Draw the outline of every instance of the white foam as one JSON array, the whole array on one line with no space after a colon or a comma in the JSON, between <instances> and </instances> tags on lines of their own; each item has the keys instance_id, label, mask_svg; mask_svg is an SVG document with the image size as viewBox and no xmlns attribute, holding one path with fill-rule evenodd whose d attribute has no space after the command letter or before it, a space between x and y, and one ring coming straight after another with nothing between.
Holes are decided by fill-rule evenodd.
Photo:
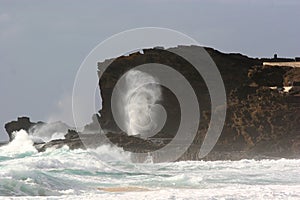
<instances>
[{"instance_id":1,"label":"white foam","mask_svg":"<svg viewBox=\"0 0 300 200\"><path fill-rule=\"evenodd\" d=\"M29 130L29 134L33 141L38 143L39 142L48 142L52 140L58 139L62 139L66 138L64 136L67 132L70 127L65 124L61 122L54 122L50 123L42 125L37 125L32 128Z\"/></svg>"},{"instance_id":2,"label":"white foam","mask_svg":"<svg viewBox=\"0 0 300 200\"><path fill-rule=\"evenodd\" d=\"M130 152L126 152L121 148L115 146L107 145L103 145L95 149L89 149L90 152L95 152L100 159L104 161L120 161L131 162L131 154Z\"/></svg>"},{"instance_id":3,"label":"white foam","mask_svg":"<svg viewBox=\"0 0 300 200\"><path fill-rule=\"evenodd\" d=\"M25 130L21 130L19 131L13 132L14 138L14 140L6 145L2 147L0 147L0 152L5 154L6 155L12 155L24 153L29 152L37 152L37 151L33 145L33 141L30 138L28 134Z\"/></svg>"},{"instance_id":4,"label":"white foam","mask_svg":"<svg viewBox=\"0 0 300 200\"><path fill-rule=\"evenodd\" d=\"M9 144L0 148L0 193L14 195L29 195L32 199L32 195L64 195L54 198L73 199L294 199L300 199L300 174L299 170L300 160L291 160L287 159L271 160L211 161L186 161L171 163L140 163L136 164L130 163L130 154L117 147L104 145L96 149L81 150L83 149L71 150L67 147L49 150L45 152L37 153L33 146L33 142L25 131L21 130L15 133L15 140ZM121 188L121 192L113 193L99 190L96 188ZM126 187L131 188L140 187L146 190L126 192Z\"/></svg>"}]
</instances>

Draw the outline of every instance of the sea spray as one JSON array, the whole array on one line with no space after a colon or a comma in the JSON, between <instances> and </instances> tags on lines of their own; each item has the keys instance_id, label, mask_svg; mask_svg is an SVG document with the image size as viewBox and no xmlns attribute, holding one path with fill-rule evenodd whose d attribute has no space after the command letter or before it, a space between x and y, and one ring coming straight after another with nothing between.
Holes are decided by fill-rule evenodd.
<instances>
[{"instance_id":1,"label":"sea spray","mask_svg":"<svg viewBox=\"0 0 300 200\"><path fill-rule=\"evenodd\" d=\"M300 199L300 175L299 170L300 160L290 160L286 159L270 160L212 161L185 161L170 163L130 163L130 154L125 152L120 148L104 145L96 149L81 149L71 150L67 147L52 149L39 153L33 149L33 142L25 131L21 130L15 133L16 137L11 143L0 148L0 196L26 196L25 198L45 199L50 198L45 196L52 196L51 199L59 198L67 199L171 199L175 197L181 199ZM127 188L143 188L143 191L126 191ZM116 193L106 191L110 190L123 190ZM97 188L107 188L101 191ZM124 171L118 169L125 169Z\"/></svg>"},{"instance_id":2,"label":"sea spray","mask_svg":"<svg viewBox=\"0 0 300 200\"><path fill-rule=\"evenodd\" d=\"M143 198L162 199L169 197L181 195L182 199L186 198L193 199L217 199L221 198L240 199L284 199L292 197L296 199L300 198L300 175L299 170L300 160L266 160L216 161L212 162L198 161L189 161L170 163L142 163L133 165L130 161L130 155L121 149L105 145L95 149L81 150L83 149L71 150L67 147L49 150L41 153L35 152L29 154L27 153L20 157L18 153L26 152L34 150L30 138L26 132L22 130L15 133L15 140L9 144L0 148L0 158L7 156L10 152L11 156L0 160L0 196L7 196L11 195L24 196L54 196L58 195L65 199L76 199L78 195L82 199L90 198L97 199L130 198ZM142 192L127 192L113 193L97 190L97 188L107 188L112 190L116 188L124 189L138 187L146 189ZM127 170L118 170L122 168Z\"/></svg>"},{"instance_id":3,"label":"sea spray","mask_svg":"<svg viewBox=\"0 0 300 200\"><path fill-rule=\"evenodd\" d=\"M98 158L105 162L112 161L116 161L131 162L131 153L129 152L124 151L122 148L116 146L112 146L108 144L107 145L103 145L95 149L89 149L87 150L91 153L95 153L93 154L98 156L96 157Z\"/></svg>"},{"instance_id":4,"label":"sea spray","mask_svg":"<svg viewBox=\"0 0 300 200\"><path fill-rule=\"evenodd\" d=\"M126 125L127 133L130 135L134 135L149 136L149 132L150 133L157 128L158 124L155 120L157 113L152 109L157 101L161 100L161 90L156 79L147 73L136 70L130 70L125 76L125 92L122 99L122 104L124 108Z\"/></svg>"},{"instance_id":5,"label":"sea spray","mask_svg":"<svg viewBox=\"0 0 300 200\"><path fill-rule=\"evenodd\" d=\"M0 148L0 154L8 155L12 155L24 153L29 152L37 152L36 148L33 146L33 142L30 138L28 134L25 130L21 130L19 131L13 132L14 138L14 140L6 145L1 147Z\"/></svg>"},{"instance_id":6,"label":"sea spray","mask_svg":"<svg viewBox=\"0 0 300 200\"><path fill-rule=\"evenodd\" d=\"M85 150L81 149L71 150L66 146L58 149L48 149L44 152L37 152L33 145L34 144L27 132L23 130L14 133L15 138L10 144L0 147L0 196L8 196L12 195L23 196L40 196L49 195L53 196L69 194L70 193L75 194L79 191L87 191L91 187L96 188L100 183L98 178L98 174L113 173L121 173L117 170L112 167L113 163L130 162L130 153L125 152L120 148L108 145L103 145L95 149L89 149Z\"/></svg>"},{"instance_id":7,"label":"sea spray","mask_svg":"<svg viewBox=\"0 0 300 200\"><path fill-rule=\"evenodd\" d=\"M33 127L29 130L29 134L33 141L38 143L41 142L48 142L52 140L59 139L64 139L64 135L67 133L68 129L72 129L67 124L60 122L51 122L53 123L41 124L40 126L40 124Z\"/></svg>"}]
</instances>

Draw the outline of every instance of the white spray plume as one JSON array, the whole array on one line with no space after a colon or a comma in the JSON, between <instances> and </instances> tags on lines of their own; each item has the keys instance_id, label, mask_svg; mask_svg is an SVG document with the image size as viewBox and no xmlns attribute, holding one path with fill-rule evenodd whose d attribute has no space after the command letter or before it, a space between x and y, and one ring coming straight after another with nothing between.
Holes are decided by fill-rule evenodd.
<instances>
[{"instance_id":1,"label":"white spray plume","mask_svg":"<svg viewBox=\"0 0 300 200\"><path fill-rule=\"evenodd\" d=\"M33 145L33 141L30 138L28 134L25 130L21 130L19 131L13 132L14 137L15 136L13 141L6 145L2 147L0 147L0 152L2 152L6 154L7 155L14 155L29 152L37 152L37 151Z\"/></svg>"},{"instance_id":2,"label":"white spray plume","mask_svg":"<svg viewBox=\"0 0 300 200\"><path fill-rule=\"evenodd\" d=\"M29 134L31 138L33 141L38 143L41 142L48 142L52 140L59 139L63 139L65 138L64 135L67 134L68 129L72 129L68 125L62 122L55 122L46 124L38 125L37 125L33 127L29 130Z\"/></svg>"},{"instance_id":3,"label":"white spray plume","mask_svg":"<svg viewBox=\"0 0 300 200\"><path fill-rule=\"evenodd\" d=\"M123 95L122 104L124 107L126 126L127 131L128 135L134 135L149 136L153 131L153 130L157 129L158 125L155 120L158 113L153 110L157 101L161 100L161 90L157 80L153 77L147 73L135 70L130 70L125 76L125 94Z\"/></svg>"}]
</instances>

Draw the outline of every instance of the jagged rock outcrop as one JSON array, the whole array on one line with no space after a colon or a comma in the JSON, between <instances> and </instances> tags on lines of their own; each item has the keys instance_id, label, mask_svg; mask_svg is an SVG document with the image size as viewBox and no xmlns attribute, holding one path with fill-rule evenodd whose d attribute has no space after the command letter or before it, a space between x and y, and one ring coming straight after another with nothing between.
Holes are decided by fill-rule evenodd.
<instances>
[{"instance_id":1,"label":"jagged rock outcrop","mask_svg":"<svg viewBox=\"0 0 300 200\"><path fill-rule=\"evenodd\" d=\"M25 130L28 132L30 128L31 128L37 125L41 125L45 124L43 122L39 122L35 123L30 121L29 117L17 117L19 118L15 121L10 122L6 124L5 125L6 132L8 133L9 139L11 141L12 141L14 137L12 133L16 131Z\"/></svg>"},{"instance_id":2,"label":"jagged rock outcrop","mask_svg":"<svg viewBox=\"0 0 300 200\"><path fill-rule=\"evenodd\" d=\"M223 130L218 142L210 153L201 160L215 160L228 159L235 160L249 158L300 158L300 99L299 90L295 87L288 92L284 91L283 87L292 86L294 82L300 82L300 68L273 66L263 66L263 62L278 61L270 59L255 59L239 54L225 54L210 48L205 48L216 64L223 79L227 96L227 113ZM186 152L179 160L198 160L199 150L207 131L211 115L210 110L211 105L209 92L205 82L197 73L191 64L184 59L164 50L155 48L144 50L143 53L133 53L128 56L122 56L114 60L106 71L98 71L102 75L99 83L102 100L102 109L99 115L93 115L93 122L83 129L88 133L79 136L76 131L70 130L65 134L65 139L54 140L43 144L36 144L37 150L42 151L51 147L57 148L67 145L72 149L91 147L95 147L110 142L128 151L146 153L162 148L170 142L176 133L180 122L180 105L174 94L166 88L162 88L162 99L159 103L165 108L168 116L168 121L160 132L151 138L145 139L134 136L129 136L120 129L113 120L111 105L111 98L113 89L121 76L133 67L151 62L171 66L179 72L190 82L197 96L200 108L200 122L196 137ZM11 139L13 139L11 135L13 131L23 129L28 130L38 123L33 123L27 118L21 118L16 121L8 123L5 127ZM97 132L98 122L106 132ZM280 61L290 61L290 59L280 59ZM198 48L196 47L176 47L180 48ZM97 134L98 141L93 140ZM99 69L103 63L98 63Z\"/></svg>"},{"instance_id":3,"label":"jagged rock outcrop","mask_svg":"<svg viewBox=\"0 0 300 200\"><path fill-rule=\"evenodd\" d=\"M222 134L212 152L204 158L208 160L223 159L262 158L267 156L272 157L299 157L300 148L300 109L300 97L291 93L286 93L281 89L299 78L300 68L263 66L263 62L268 61L278 61L271 59L255 59L239 54L225 54L210 48L206 48L206 50L215 62L221 74L225 86L227 97L227 114ZM197 96L200 106L200 123L197 136L188 151L180 158L184 160L194 160L199 158L197 156L201 145L206 134L210 117L210 97L205 82L197 74L190 64L172 53L158 49L148 49L142 54L139 52L117 58L111 63L106 71L102 72L101 67L104 63L98 63L99 69L102 76L99 82L103 103L102 111L100 111L101 117L99 121L102 128L116 132L120 131L118 127L114 122L111 110L111 95L117 81L125 73L136 66L151 62L163 64L170 66L178 71L190 82ZM172 138L176 132L176 124L179 123L179 119L175 117L180 115L178 107L178 103L173 95L166 89L162 87L163 101L158 103L163 105L167 112L171 122L164 127L161 132L154 136L157 138ZM280 61L290 61L290 59L280 59ZM274 87L278 89L273 90L269 87ZM119 143L115 144L119 146L123 145Z\"/></svg>"},{"instance_id":4,"label":"jagged rock outcrop","mask_svg":"<svg viewBox=\"0 0 300 200\"><path fill-rule=\"evenodd\" d=\"M128 136L125 132L115 133L108 132L106 133L101 133L99 129L97 131L96 128L100 125L96 121L96 115L93 116L93 122L84 128L84 134L83 134L72 129L68 129L65 134L63 139L57 139L45 142L43 141L35 141L34 145L39 152L42 152L49 148L61 148L64 146L68 146L72 150L77 149L96 148L102 145L107 144L111 144L108 140L112 141L115 145L116 143L127 151L139 153L143 153L151 151L158 148L162 146L151 141L132 136ZM12 133L16 131L25 130L29 135L34 134L32 131L33 130L38 132L42 125L44 131L49 131L48 133L50 136L54 132L62 131L61 126L65 124L61 122L50 123L40 122L35 123L30 121L29 117L19 117L17 121L13 121L6 124L5 127L8 133ZM58 124L60 126L56 126L57 130L56 131L54 125ZM15 137L11 134L11 141Z\"/></svg>"}]
</instances>

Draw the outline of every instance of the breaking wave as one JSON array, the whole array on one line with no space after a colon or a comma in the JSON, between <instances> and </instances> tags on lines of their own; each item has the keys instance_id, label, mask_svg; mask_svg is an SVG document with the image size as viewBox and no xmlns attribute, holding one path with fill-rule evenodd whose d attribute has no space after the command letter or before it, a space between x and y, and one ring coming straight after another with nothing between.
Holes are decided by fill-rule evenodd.
<instances>
[{"instance_id":1,"label":"breaking wave","mask_svg":"<svg viewBox=\"0 0 300 200\"><path fill-rule=\"evenodd\" d=\"M14 141L5 146L0 147L0 196L20 196L45 198L49 196L66 199L168 199L283 199L300 199L300 160L290 160L286 159L274 160L266 160L216 161L212 162L198 161L190 161L154 164L150 162L136 164L130 163L130 154L119 148L104 145L96 149L79 150L71 150L67 147L56 149L49 149L45 152L37 152L33 146L33 142L26 132L22 130L17 133Z\"/></svg>"}]
</instances>

